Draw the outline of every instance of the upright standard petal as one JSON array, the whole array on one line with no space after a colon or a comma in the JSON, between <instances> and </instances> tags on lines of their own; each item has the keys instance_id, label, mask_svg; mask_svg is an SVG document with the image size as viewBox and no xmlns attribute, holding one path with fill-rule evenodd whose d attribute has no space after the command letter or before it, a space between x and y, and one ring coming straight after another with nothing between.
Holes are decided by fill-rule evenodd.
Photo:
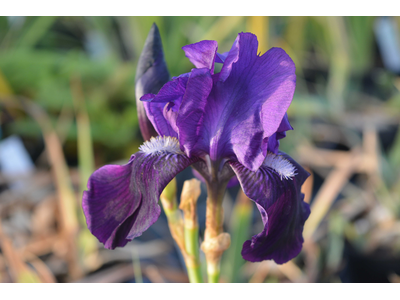
<instances>
[{"instance_id":1,"label":"upright standard petal","mask_svg":"<svg viewBox=\"0 0 400 300\"><path fill-rule=\"evenodd\" d=\"M222 61L223 63L223 67L222 65L221 71L218 75L218 79L221 81L225 81L228 77L229 76L232 69L232 64L237 62L239 58L239 45L240 35L238 35L233 44L229 52L222 54L218 54L218 61ZM255 51L257 51L258 44L255 40L256 43L253 47L255 46ZM252 45L251 44L249 48L252 46Z\"/></svg>"},{"instance_id":2,"label":"upright standard petal","mask_svg":"<svg viewBox=\"0 0 400 300\"><path fill-rule=\"evenodd\" d=\"M209 153L212 160L216 161L224 157L238 160L241 164L254 171L258 169L263 162L266 152L263 143L277 131L291 102L295 86L295 67L293 62L287 54L281 49L273 48L261 56L256 55L258 43L255 35L248 33L240 33L225 60L221 72L213 77L213 86L208 98L199 102L202 112L198 109L196 126L179 126L179 116L177 123L180 134L190 137L190 152L195 146L197 150ZM190 78L181 107L197 106L197 102L186 103L193 100L193 96L206 94L205 84L194 86L189 90ZM185 148L185 143L181 141Z\"/></svg>"},{"instance_id":3,"label":"upright standard petal","mask_svg":"<svg viewBox=\"0 0 400 300\"><path fill-rule=\"evenodd\" d=\"M273 152L274 154L278 154L279 144L279 140L285 137L286 137L286 131L291 130L293 130L293 128L290 124L288 118L287 113L286 113L279 126L276 132L271 136L265 139L266 141L263 142L263 150L265 154L269 151L269 152Z\"/></svg>"},{"instance_id":4,"label":"upright standard petal","mask_svg":"<svg viewBox=\"0 0 400 300\"><path fill-rule=\"evenodd\" d=\"M310 213L309 205L303 201L304 197L300 190L301 186L309 175L300 165L287 155L281 152L277 155L270 153L267 156L263 164L258 171L254 172L246 168L237 162L232 162L231 165L239 180L245 194L256 203L261 214L264 225L264 230L244 243L242 251L243 258L249 261L255 262L272 259L279 264L284 263L297 256L301 250L303 241L302 233L304 224Z\"/></svg>"},{"instance_id":5,"label":"upright standard petal","mask_svg":"<svg viewBox=\"0 0 400 300\"><path fill-rule=\"evenodd\" d=\"M169 136L178 137L178 129L176 126L176 121L178 113L186 88L188 77L184 76L185 77L178 77L167 83L162 87L157 95L151 94L147 94L141 97L142 102L146 111L148 117L159 135L164 136Z\"/></svg>"},{"instance_id":6,"label":"upright standard petal","mask_svg":"<svg viewBox=\"0 0 400 300\"><path fill-rule=\"evenodd\" d=\"M165 136L178 137L178 133L172 125L175 122L169 122L169 121L166 117L168 109L169 103L161 103L143 102L144 107L148 117L150 121L154 127L157 133L161 136ZM174 119L172 116L171 119L173 121Z\"/></svg>"},{"instance_id":7,"label":"upright standard petal","mask_svg":"<svg viewBox=\"0 0 400 300\"><path fill-rule=\"evenodd\" d=\"M135 87L137 111L140 129L143 137L147 141L151 136L155 136L157 135L155 131L147 117L143 104L140 99L144 94L153 93L157 93L160 89L169 79L169 73L164 58L160 34L156 24L153 24L147 38L142 52L139 59L136 72Z\"/></svg>"},{"instance_id":8,"label":"upright standard petal","mask_svg":"<svg viewBox=\"0 0 400 300\"><path fill-rule=\"evenodd\" d=\"M139 236L159 218L160 208L158 204L160 194L168 183L181 171L197 160L187 158L180 150L178 141L174 138L168 137L158 137L152 139L141 147L141 151L133 155L128 163L122 166L116 165L107 165L95 171L89 179L88 186L88 191L84 191L83 198L83 208L89 230L109 249L124 246L135 237Z\"/></svg>"},{"instance_id":9,"label":"upright standard petal","mask_svg":"<svg viewBox=\"0 0 400 300\"><path fill-rule=\"evenodd\" d=\"M207 68L211 70L212 75L214 71L214 62L215 62L218 45L217 41L208 40L204 40L197 43L192 44L182 47L185 53L186 57L188 57L191 62L198 68Z\"/></svg>"},{"instance_id":10,"label":"upright standard petal","mask_svg":"<svg viewBox=\"0 0 400 300\"><path fill-rule=\"evenodd\" d=\"M206 140L199 141L199 131L203 125L204 117L204 110L207 104L207 99L213 86L213 80L209 69L205 68L198 69L193 69L189 78L186 88L185 94L183 97L176 123L177 127L179 130L179 140L185 152L189 157L196 156L201 156L208 153L208 141Z\"/></svg>"}]
</instances>

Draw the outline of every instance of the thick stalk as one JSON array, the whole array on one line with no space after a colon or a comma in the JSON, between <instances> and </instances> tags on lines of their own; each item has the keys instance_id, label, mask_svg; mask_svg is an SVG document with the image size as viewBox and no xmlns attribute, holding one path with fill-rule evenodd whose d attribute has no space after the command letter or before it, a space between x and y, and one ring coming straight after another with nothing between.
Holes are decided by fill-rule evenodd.
<instances>
[{"instance_id":1,"label":"thick stalk","mask_svg":"<svg viewBox=\"0 0 400 300\"><path fill-rule=\"evenodd\" d=\"M187 266L190 282L202 282L202 276L200 267L199 246L199 229L197 215L196 204L201 192L200 185L200 181L196 179L192 179L184 182L181 197L181 202L179 208L184 212L184 236L185 248L187 256Z\"/></svg>"},{"instance_id":2,"label":"thick stalk","mask_svg":"<svg viewBox=\"0 0 400 300\"><path fill-rule=\"evenodd\" d=\"M181 212L178 209L175 191L171 192L169 191L176 187L170 188L177 183L172 182L163 192L160 198L165 214L166 214L171 234L182 253L188 273L189 281L192 283L202 282L202 277L200 267L198 249L196 253L195 249L198 248L198 224L197 226L197 230L192 226L192 230L188 230L187 222L184 222Z\"/></svg>"},{"instance_id":3,"label":"thick stalk","mask_svg":"<svg viewBox=\"0 0 400 300\"><path fill-rule=\"evenodd\" d=\"M182 216L176 205L173 209L166 208L167 206L163 204L164 210L166 214L171 234L178 246L184 258L185 263L187 270L190 283L197 283L202 282L202 279L200 267L198 251L197 252L197 256L192 254L187 251L187 249L192 250L198 247L198 227L197 230L197 235L195 230L191 230L191 233L185 226L184 230Z\"/></svg>"},{"instance_id":4,"label":"thick stalk","mask_svg":"<svg viewBox=\"0 0 400 300\"><path fill-rule=\"evenodd\" d=\"M228 233L223 233L223 213L222 202L227 183L222 184L216 181L207 184L208 195L206 213L206 226L202 248L206 256L207 265L208 281L211 283L216 283L219 279L221 258L224 251L229 248L230 242L230 237Z\"/></svg>"},{"instance_id":5,"label":"thick stalk","mask_svg":"<svg viewBox=\"0 0 400 300\"><path fill-rule=\"evenodd\" d=\"M189 228L185 226L184 229L185 241L185 245L188 257L186 263L189 279L191 283L201 283L203 282L200 265L199 250L199 242L198 244L199 236L199 231L198 227L196 228Z\"/></svg>"}]
</instances>

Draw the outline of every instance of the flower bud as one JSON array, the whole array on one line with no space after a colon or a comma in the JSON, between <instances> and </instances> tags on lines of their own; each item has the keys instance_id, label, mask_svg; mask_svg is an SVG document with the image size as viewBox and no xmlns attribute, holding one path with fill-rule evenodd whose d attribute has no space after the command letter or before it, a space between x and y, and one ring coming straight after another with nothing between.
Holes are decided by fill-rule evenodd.
<instances>
[{"instance_id":1,"label":"flower bud","mask_svg":"<svg viewBox=\"0 0 400 300\"><path fill-rule=\"evenodd\" d=\"M152 136L156 136L158 135L153 126L147 117L144 106L140 99L144 94L152 93L157 94L160 89L165 83L169 81L170 76L165 62L160 34L158 28L154 22L148 35L143 49L139 59L136 72L135 87L136 101L139 126L144 140L149 140Z\"/></svg>"}]
</instances>

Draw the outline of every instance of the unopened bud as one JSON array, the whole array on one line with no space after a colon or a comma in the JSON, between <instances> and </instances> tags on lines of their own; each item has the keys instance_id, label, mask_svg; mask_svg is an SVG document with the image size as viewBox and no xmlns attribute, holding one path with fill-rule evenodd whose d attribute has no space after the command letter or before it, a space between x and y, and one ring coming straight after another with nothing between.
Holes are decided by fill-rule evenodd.
<instances>
[{"instance_id":1,"label":"unopened bud","mask_svg":"<svg viewBox=\"0 0 400 300\"><path fill-rule=\"evenodd\" d=\"M161 37L158 28L154 22L151 28L148 35L143 49L139 59L136 72L135 87L137 111L140 129L144 140L149 140L152 136L156 136L158 135L153 126L147 117L143 103L139 100L143 95L148 93L157 94L162 86L169 81L170 77L164 58Z\"/></svg>"},{"instance_id":2,"label":"unopened bud","mask_svg":"<svg viewBox=\"0 0 400 300\"><path fill-rule=\"evenodd\" d=\"M194 178L193 179L185 181L183 187L181 195L181 200L179 208L183 211L184 215L185 228L198 228L197 219L197 213L196 209L198 197L200 196L201 192L200 186L201 182Z\"/></svg>"}]
</instances>

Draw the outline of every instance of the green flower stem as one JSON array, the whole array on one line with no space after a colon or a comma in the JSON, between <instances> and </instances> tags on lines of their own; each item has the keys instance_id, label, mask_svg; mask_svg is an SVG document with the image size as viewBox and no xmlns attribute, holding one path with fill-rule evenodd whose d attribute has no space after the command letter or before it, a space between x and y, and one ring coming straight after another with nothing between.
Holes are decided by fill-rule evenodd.
<instances>
[{"instance_id":1,"label":"green flower stem","mask_svg":"<svg viewBox=\"0 0 400 300\"><path fill-rule=\"evenodd\" d=\"M219 266L218 265L218 270L215 270L215 272L209 271L208 272L208 282L211 283L217 283L219 282L219 278L220 272ZM208 271L208 268L207 269Z\"/></svg>"},{"instance_id":2,"label":"green flower stem","mask_svg":"<svg viewBox=\"0 0 400 300\"><path fill-rule=\"evenodd\" d=\"M220 269L220 263L223 252L230 247L230 237L228 233L223 233L223 215L222 202L227 183L223 184L217 182L207 183L208 195L206 213L206 227L202 249L206 256L208 280L209 283L216 283L219 281Z\"/></svg>"},{"instance_id":3,"label":"green flower stem","mask_svg":"<svg viewBox=\"0 0 400 300\"><path fill-rule=\"evenodd\" d=\"M179 208L184 212L184 240L187 257L187 268L190 282L194 282L198 283L203 282L200 265L199 248L199 230L196 206L197 208L197 200L201 192L200 185L200 181L196 179L192 179L184 182L181 196L181 200Z\"/></svg>"},{"instance_id":4,"label":"green flower stem","mask_svg":"<svg viewBox=\"0 0 400 300\"><path fill-rule=\"evenodd\" d=\"M240 270L243 266L245 262L241 255L241 251L243 243L248 237L250 233L251 220L253 211L253 205L249 199L242 190L240 190L230 219L230 231L232 234L232 238L231 245L224 256L222 264L223 271L227 281L233 283L242 282L243 278L242 279Z\"/></svg>"},{"instance_id":5,"label":"green flower stem","mask_svg":"<svg viewBox=\"0 0 400 300\"><path fill-rule=\"evenodd\" d=\"M186 264L189 278L190 282L195 283L201 283L203 282L200 265L199 250L199 231L198 227L194 228L190 228L185 226L184 231L185 243L186 251L189 257L189 263Z\"/></svg>"},{"instance_id":6,"label":"green flower stem","mask_svg":"<svg viewBox=\"0 0 400 300\"><path fill-rule=\"evenodd\" d=\"M176 198L176 184L175 179L165 188L160 198L165 214L166 214L171 234L180 249L185 261L190 283L195 283L202 282L202 277L200 267L198 239L199 234L198 231L197 216L191 212L195 212L195 205L189 205L188 215L195 216L194 220L183 220L181 212L178 209ZM181 204L185 201L181 200ZM184 210L185 216L186 214L186 210ZM197 200L198 194L195 199Z\"/></svg>"}]
</instances>

